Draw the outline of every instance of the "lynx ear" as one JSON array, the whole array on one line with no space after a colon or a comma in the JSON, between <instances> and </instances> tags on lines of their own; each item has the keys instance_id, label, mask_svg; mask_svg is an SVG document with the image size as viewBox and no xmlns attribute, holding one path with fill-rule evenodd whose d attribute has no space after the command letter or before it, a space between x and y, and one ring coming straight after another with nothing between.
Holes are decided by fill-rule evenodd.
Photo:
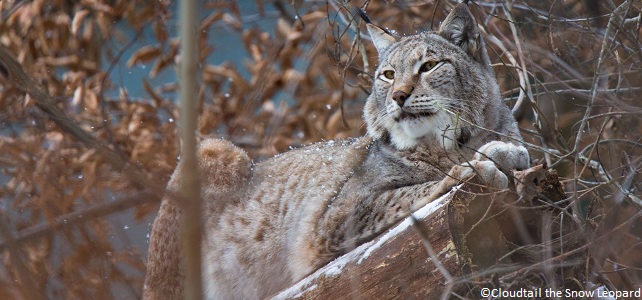
<instances>
[{"instance_id":1,"label":"lynx ear","mask_svg":"<svg viewBox=\"0 0 642 300\"><path fill-rule=\"evenodd\" d=\"M365 24L371 37L375 47L380 54L383 51L392 44L396 42L395 37L391 35L384 30L374 25L370 24Z\"/></svg>"},{"instance_id":2,"label":"lynx ear","mask_svg":"<svg viewBox=\"0 0 642 300\"><path fill-rule=\"evenodd\" d=\"M363 10L359 9L357 12L362 19L366 22L366 25L368 32L372 39L374 45L378 52L381 53L388 47L392 44L396 42L396 38L387 31L377 26L372 24L369 18Z\"/></svg>"},{"instance_id":3,"label":"lynx ear","mask_svg":"<svg viewBox=\"0 0 642 300\"><path fill-rule=\"evenodd\" d=\"M480 40L480 33L473 15L471 13L465 1L465 2L457 5L450 13L443 22L439 29L439 35L450 41L464 50L478 61L482 58L480 52L482 44Z\"/></svg>"}]
</instances>

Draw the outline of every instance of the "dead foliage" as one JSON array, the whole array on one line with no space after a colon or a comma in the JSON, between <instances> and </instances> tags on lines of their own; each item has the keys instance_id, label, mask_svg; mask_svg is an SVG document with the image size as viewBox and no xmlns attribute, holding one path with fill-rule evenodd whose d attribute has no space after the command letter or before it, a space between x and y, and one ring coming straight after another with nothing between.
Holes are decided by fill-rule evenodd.
<instances>
[{"instance_id":1,"label":"dead foliage","mask_svg":"<svg viewBox=\"0 0 642 300\"><path fill-rule=\"evenodd\" d=\"M132 223L149 217L157 210L158 188L164 186L178 159L176 81L155 85L149 82L162 74L175 72L180 56L175 30L175 2L138 0L56 1L0 1L0 46L19 63L12 69L5 58L0 63L0 236L4 271L0 273L0 298L52 298L93 299L140 296L144 273L145 241L112 238L123 234L106 216L112 214L131 216L125 209L134 208ZM552 285L544 271L557 268L566 261L564 231L558 228L566 222L580 237L576 240L591 254L585 263L587 272L577 285L601 284L628 290L641 285L640 163L640 102L642 50L640 39L642 6L636 1L475 1L472 6L482 28L504 97L518 119L535 164L543 162L559 172L567 198L555 205L544 221L554 223L557 232L548 232L550 258L543 266L542 276L532 275L542 286ZM205 1L199 21L199 137L224 137L245 148L257 161L297 146L321 140L358 136L365 132L361 111L376 67L377 55L354 12L361 6L377 24L408 34L437 27L455 1L273 1ZM130 97L121 77L125 70L149 64L148 76L139 83L147 94L143 97ZM246 55L242 63L211 63L223 47L233 47ZM494 280L525 280L516 271L497 277L479 277ZM209 34L223 28L237 38L236 43ZM20 69L30 80L17 80ZM141 45L142 36L151 42Z\"/></svg>"}]
</instances>

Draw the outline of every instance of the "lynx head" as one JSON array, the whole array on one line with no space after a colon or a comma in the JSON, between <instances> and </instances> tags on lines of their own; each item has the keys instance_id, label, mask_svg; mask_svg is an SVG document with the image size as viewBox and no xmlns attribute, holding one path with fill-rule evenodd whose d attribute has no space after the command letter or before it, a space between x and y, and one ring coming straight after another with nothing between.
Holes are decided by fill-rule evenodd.
<instances>
[{"instance_id":1,"label":"lynx head","mask_svg":"<svg viewBox=\"0 0 642 300\"><path fill-rule=\"evenodd\" d=\"M437 32L427 32L399 38L372 24L366 19L368 31L379 54L379 64L375 74L373 89L366 104L364 115L368 128L368 132L374 139L387 138L398 149L410 149L420 144L433 144L449 149L471 136L477 129L469 124L474 124L487 128L493 121L492 110L501 104L498 85L476 23L466 4L459 4L446 18Z\"/></svg>"}]
</instances>

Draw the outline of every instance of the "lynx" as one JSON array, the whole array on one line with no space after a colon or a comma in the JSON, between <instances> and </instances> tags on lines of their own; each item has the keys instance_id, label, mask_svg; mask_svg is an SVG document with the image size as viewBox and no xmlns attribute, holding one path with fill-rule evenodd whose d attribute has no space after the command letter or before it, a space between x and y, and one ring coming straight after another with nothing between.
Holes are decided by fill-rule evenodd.
<instances>
[{"instance_id":1,"label":"lynx","mask_svg":"<svg viewBox=\"0 0 642 300\"><path fill-rule=\"evenodd\" d=\"M259 163L252 162L245 152L227 141L211 139L203 141L198 148L199 165L203 182L202 196L205 202L205 234L203 242L203 281L207 299L254 299L268 297L296 282L330 261L378 235L429 201L446 192L459 182L476 175L491 188L503 189L508 187L508 171L529 167L529 154L522 145L516 121L501 100L498 85L476 23L466 4L459 4L445 19L438 31L398 37L366 21L367 30L380 56L373 87L364 109L367 134L362 138L318 143L290 151ZM144 295L146 299L181 298L183 274L178 246L178 220L180 210L176 199L166 195L152 230ZM168 195L180 190L180 163L168 185Z\"/></svg>"}]
</instances>

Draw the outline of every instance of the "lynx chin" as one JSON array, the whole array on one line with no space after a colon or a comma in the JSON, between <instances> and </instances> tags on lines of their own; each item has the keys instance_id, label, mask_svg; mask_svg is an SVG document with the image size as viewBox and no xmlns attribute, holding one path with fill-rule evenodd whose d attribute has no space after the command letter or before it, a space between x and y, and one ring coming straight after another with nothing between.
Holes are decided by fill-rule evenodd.
<instances>
[{"instance_id":1,"label":"lynx chin","mask_svg":"<svg viewBox=\"0 0 642 300\"><path fill-rule=\"evenodd\" d=\"M379 55L379 64L374 76L373 88L363 111L368 133L362 138L318 143L291 151L259 163L254 163L244 151L224 140L208 139L200 144L198 152L203 188L205 236L203 242L203 282L207 299L255 299L268 297L291 285L330 261L376 236L461 181L476 175L491 188L503 189L508 187L507 173L515 169L526 169L529 165L529 152L521 145L521 137L515 120L501 99L498 85L475 20L466 4L459 4L445 19L438 31L398 37L366 21L369 34ZM183 274L179 245L179 204L173 194L181 190L180 163L167 186L168 191L152 228L144 299L181 299Z\"/></svg>"}]
</instances>

